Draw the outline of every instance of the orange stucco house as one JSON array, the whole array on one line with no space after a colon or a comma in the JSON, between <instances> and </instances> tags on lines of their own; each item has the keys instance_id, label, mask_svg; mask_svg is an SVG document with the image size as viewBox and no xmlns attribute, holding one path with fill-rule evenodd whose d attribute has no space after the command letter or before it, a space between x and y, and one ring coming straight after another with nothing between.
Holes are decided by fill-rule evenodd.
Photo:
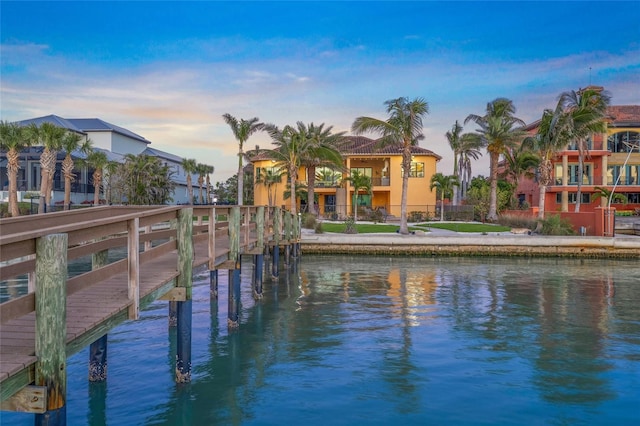
<instances>
[{"instance_id":1,"label":"orange stucco house","mask_svg":"<svg viewBox=\"0 0 640 426\"><path fill-rule=\"evenodd\" d=\"M343 157L345 170L358 172L371 178L372 186L372 194L366 194L361 191L358 197L358 204L361 209L381 209L388 215L400 217L402 187L401 146L378 148L377 140L359 136L348 136L340 151ZM353 213L354 190L349 181L343 179L350 173L324 167L318 167L315 171L316 210L321 217L338 219L342 219ZM442 157L429 150L415 145L412 149L412 158L407 197L407 212L413 211L434 214L436 203L436 193L429 188L432 175L436 173L436 164ZM268 186L262 183L266 173L274 173L274 163L266 151L252 158L254 169L254 204L261 205L289 206L290 202L284 198L285 191L288 191L286 175L282 175L281 182ZM308 177L306 167L301 167L298 174L299 182L306 185ZM297 204L302 212L309 208L298 199Z\"/></svg>"}]
</instances>

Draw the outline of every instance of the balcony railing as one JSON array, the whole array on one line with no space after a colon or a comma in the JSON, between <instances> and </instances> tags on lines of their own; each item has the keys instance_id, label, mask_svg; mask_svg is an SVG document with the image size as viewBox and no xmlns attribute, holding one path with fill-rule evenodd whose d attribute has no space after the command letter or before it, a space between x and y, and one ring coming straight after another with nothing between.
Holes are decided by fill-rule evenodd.
<instances>
[{"instance_id":1,"label":"balcony railing","mask_svg":"<svg viewBox=\"0 0 640 426\"><path fill-rule=\"evenodd\" d=\"M603 185L603 180L602 176L584 176L582 181L582 185ZM578 184L577 179L571 178L567 181L567 186L577 186ZM555 179L551 186L562 186L562 178L555 178Z\"/></svg>"}]
</instances>

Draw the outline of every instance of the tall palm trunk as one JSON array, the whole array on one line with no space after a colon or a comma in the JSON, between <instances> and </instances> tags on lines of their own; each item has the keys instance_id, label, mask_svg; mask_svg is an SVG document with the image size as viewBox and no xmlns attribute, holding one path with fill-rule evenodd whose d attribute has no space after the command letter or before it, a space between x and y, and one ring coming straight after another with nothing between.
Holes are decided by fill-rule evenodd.
<instances>
[{"instance_id":1,"label":"tall palm trunk","mask_svg":"<svg viewBox=\"0 0 640 426\"><path fill-rule=\"evenodd\" d=\"M15 149L11 148L7 153L7 169L9 184L9 206L10 210L9 212L12 217L16 217L19 216L19 212L17 194L17 177L19 169L19 152Z\"/></svg>"},{"instance_id":2,"label":"tall palm trunk","mask_svg":"<svg viewBox=\"0 0 640 426\"><path fill-rule=\"evenodd\" d=\"M73 160L68 153L63 162L62 167L62 172L64 176L65 181L64 202L64 210L70 210L70 202L71 184L74 180L74 173L73 175L74 164Z\"/></svg>"},{"instance_id":3,"label":"tall palm trunk","mask_svg":"<svg viewBox=\"0 0 640 426\"><path fill-rule=\"evenodd\" d=\"M241 206L243 205L244 191L244 178L243 157L242 144L240 144L239 154L238 152L239 161L237 177L238 182L237 183L237 205Z\"/></svg>"},{"instance_id":4,"label":"tall palm trunk","mask_svg":"<svg viewBox=\"0 0 640 426\"><path fill-rule=\"evenodd\" d=\"M290 168L289 174L290 176L290 189L291 187L290 193L291 191L290 200L290 208L291 212L294 216L294 218L297 213L296 198L296 186L297 180L296 171L294 168Z\"/></svg>"},{"instance_id":5,"label":"tall palm trunk","mask_svg":"<svg viewBox=\"0 0 640 426\"><path fill-rule=\"evenodd\" d=\"M490 206L489 211L486 218L488 222L496 222L498 218L497 213L497 194L498 172L499 153L491 151L490 154L490 171L491 175L490 182Z\"/></svg>"},{"instance_id":6,"label":"tall palm trunk","mask_svg":"<svg viewBox=\"0 0 640 426\"><path fill-rule=\"evenodd\" d=\"M539 187L539 195L540 193L538 217L540 219L544 219L545 212L545 208L546 188L551 182L552 163L550 159L545 158L541 163L539 167L540 176Z\"/></svg>"},{"instance_id":7,"label":"tall palm trunk","mask_svg":"<svg viewBox=\"0 0 640 426\"><path fill-rule=\"evenodd\" d=\"M402 182L401 205L401 213L399 233L405 235L409 233L408 229L407 218L407 200L408 184L411 167L411 145L405 144L403 151L403 177Z\"/></svg>"},{"instance_id":8,"label":"tall palm trunk","mask_svg":"<svg viewBox=\"0 0 640 426\"><path fill-rule=\"evenodd\" d=\"M308 212L316 216L317 212L315 208L315 180L316 166L310 164L307 168L307 192L308 196L307 203Z\"/></svg>"},{"instance_id":9,"label":"tall palm trunk","mask_svg":"<svg viewBox=\"0 0 640 426\"><path fill-rule=\"evenodd\" d=\"M100 169L95 169L93 174L94 190L94 199L93 203L95 207L99 205L100 195L100 189L102 181L102 170Z\"/></svg>"},{"instance_id":10,"label":"tall palm trunk","mask_svg":"<svg viewBox=\"0 0 640 426\"><path fill-rule=\"evenodd\" d=\"M55 168L55 162L56 154L49 149L50 148L45 147L40 157L41 179L39 203L38 213L40 214L45 212L45 206L50 200L50 190L49 185L52 179L50 179L51 171L50 166L49 166L53 158L53 163Z\"/></svg>"},{"instance_id":11,"label":"tall palm trunk","mask_svg":"<svg viewBox=\"0 0 640 426\"><path fill-rule=\"evenodd\" d=\"M193 204L193 190L191 174L189 172L187 175L187 182L188 196L189 200L188 203L189 205Z\"/></svg>"}]
</instances>

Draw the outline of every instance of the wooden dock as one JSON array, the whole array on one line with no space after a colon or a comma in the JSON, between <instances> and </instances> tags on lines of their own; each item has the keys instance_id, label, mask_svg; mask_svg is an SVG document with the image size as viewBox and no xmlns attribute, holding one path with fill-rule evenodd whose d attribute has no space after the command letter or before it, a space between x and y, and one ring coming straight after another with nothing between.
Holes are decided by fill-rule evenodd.
<instances>
[{"instance_id":1,"label":"wooden dock","mask_svg":"<svg viewBox=\"0 0 640 426\"><path fill-rule=\"evenodd\" d=\"M47 342L45 329L54 334L64 328L64 358L59 369L65 369L66 358L101 338L112 328L129 319L136 319L141 308L158 299L179 302L191 300L191 269L205 266L211 271L222 269L237 270L241 254L262 255L268 246L288 246L300 241L299 220L279 208L224 206L169 206L149 207L127 206L106 206L71 211L6 219L0 220L0 281L27 275L29 279L29 293L0 304L0 399L3 410L17 410L41 413L56 407L51 403L52 393L58 392L38 377L49 355L41 346ZM64 276L67 285L62 285L65 308L53 309L54 299L43 304L46 281L55 274L42 264L47 256L45 242L51 236L59 236L57 244L65 244L66 249L47 249L53 251L54 263L64 263L65 270L68 261L82 258L93 265L92 270L73 277ZM106 255L116 249L129 254L124 259L108 262ZM61 313L48 311L63 311L63 316L45 323L43 318ZM185 256L193 261L184 265ZM59 320L60 324L49 324Z\"/></svg>"}]
</instances>

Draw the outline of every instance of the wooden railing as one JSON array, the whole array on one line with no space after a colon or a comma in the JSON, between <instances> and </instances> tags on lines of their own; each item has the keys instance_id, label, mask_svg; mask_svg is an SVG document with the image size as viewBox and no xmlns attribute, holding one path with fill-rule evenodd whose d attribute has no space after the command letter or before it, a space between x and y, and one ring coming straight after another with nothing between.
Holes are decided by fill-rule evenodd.
<instances>
[{"instance_id":1,"label":"wooden railing","mask_svg":"<svg viewBox=\"0 0 640 426\"><path fill-rule=\"evenodd\" d=\"M73 294L84 286L106 279L116 274L130 271L129 286L136 287L138 279L134 278L141 265L162 255L177 249L176 238L176 225L179 210L187 207L192 208L194 217L192 234L194 246L207 240L207 253L195 253L194 266L206 265L211 271L226 261L236 261L235 256L273 240L288 241L299 237L293 235L294 230L283 229L281 220L272 221L275 215L283 215L282 209L258 207L236 207L238 224L237 247L231 247L230 241L237 236L230 236L230 218L234 210L232 206L185 206L151 207L105 206L81 210L5 219L0 221L0 281L25 275L29 276L29 293L1 304L0 323L35 310L33 277L36 263L36 242L38 238L51 234L64 233L68 235L67 261L97 254L106 250L123 249L129 256L68 279L67 294ZM134 307L133 311L137 311L138 301L132 300ZM278 235L274 236L274 224ZM260 225L260 235L256 234Z\"/></svg>"}]
</instances>

